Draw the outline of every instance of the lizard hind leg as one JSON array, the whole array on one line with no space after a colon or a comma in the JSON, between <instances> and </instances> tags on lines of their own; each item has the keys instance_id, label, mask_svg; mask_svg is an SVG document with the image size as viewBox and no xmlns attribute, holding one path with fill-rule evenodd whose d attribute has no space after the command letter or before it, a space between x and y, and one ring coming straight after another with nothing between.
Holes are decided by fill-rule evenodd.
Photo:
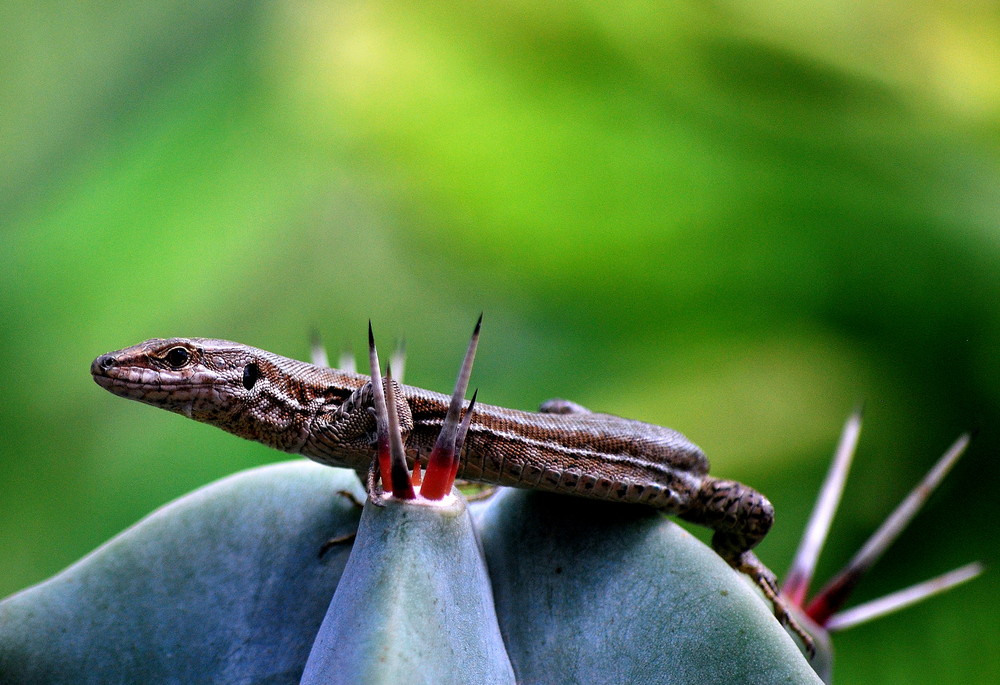
<instances>
[{"instance_id":1,"label":"lizard hind leg","mask_svg":"<svg viewBox=\"0 0 1000 685\"><path fill-rule=\"evenodd\" d=\"M577 403L561 398L553 398L542 403L539 408L539 413L552 414L586 414L593 413L589 409Z\"/></svg>"},{"instance_id":2,"label":"lizard hind leg","mask_svg":"<svg viewBox=\"0 0 1000 685\"><path fill-rule=\"evenodd\" d=\"M685 520L712 528L715 532L712 538L712 547L732 568L748 576L772 604L775 617L801 639L810 657L815 654L815 644L813 639L789 612L788 604L780 594L775 574L763 564L751 550L761 541L770 529L774 519L774 508L765 496L750 487L736 481L706 478L695 498L694 506L679 516Z\"/></svg>"}]
</instances>

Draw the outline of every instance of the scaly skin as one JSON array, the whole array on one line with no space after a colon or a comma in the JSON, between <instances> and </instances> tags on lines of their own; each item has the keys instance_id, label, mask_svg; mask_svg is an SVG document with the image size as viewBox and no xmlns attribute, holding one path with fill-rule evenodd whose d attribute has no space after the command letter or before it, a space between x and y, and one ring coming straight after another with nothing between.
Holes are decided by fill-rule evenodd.
<instances>
[{"instance_id":1,"label":"scaly skin","mask_svg":"<svg viewBox=\"0 0 1000 685\"><path fill-rule=\"evenodd\" d=\"M744 484L708 476L708 460L699 448L673 429L589 411L569 401L551 400L538 413L477 404L462 452L458 476L467 480L645 505L714 529L713 547L732 567L750 576L774 605L777 618L792 628L811 651L812 639L789 615L778 593L775 577L751 551L770 529L774 514L768 498ZM251 440L332 466L349 467L364 475L374 455L375 432L369 376L317 366L230 341L198 338L155 339L98 357L90 367L96 382L112 393L181 414ZM400 399L396 406L408 458L425 464L449 406L448 396L414 387L394 385Z\"/></svg>"}]
</instances>

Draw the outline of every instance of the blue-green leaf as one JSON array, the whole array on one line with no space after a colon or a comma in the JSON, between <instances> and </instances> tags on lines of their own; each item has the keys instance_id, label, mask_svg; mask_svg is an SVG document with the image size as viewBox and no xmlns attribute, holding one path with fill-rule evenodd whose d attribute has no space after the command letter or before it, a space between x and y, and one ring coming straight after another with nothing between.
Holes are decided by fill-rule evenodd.
<instances>
[{"instance_id":1,"label":"blue-green leaf","mask_svg":"<svg viewBox=\"0 0 1000 685\"><path fill-rule=\"evenodd\" d=\"M318 552L328 538L355 530L360 511L336 491L351 490L363 498L355 473L298 461L246 471L210 485L158 510L61 573L0 603L0 681L17 683L198 682L246 682L297 683L315 635L348 558L350 545L334 547L320 560Z\"/></svg>"},{"instance_id":2,"label":"blue-green leaf","mask_svg":"<svg viewBox=\"0 0 1000 685\"><path fill-rule=\"evenodd\" d=\"M400 682L516 682L818 683L817 677L752 588L709 549L663 517L641 508L507 490L480 509L474 528L462 501L450 509L392 502L386 508L367 506L355 544L334 545L321 559L318 552L327 539L355 531L360 513L338 490L363 496L354 473L298 461L248 471L199 490L152 514L54 578L0 602L0 681L17 683L192 682Z\"/></svg>"},{"instance_id":3,"label":"blue-green leaf","mask_svg":"<svg viewBox=\"0 0 1000 685\"><path fill-rule=\"evenodd\" d=\"M507 491L496 497L482 516L481 529L501 626L519 681L534 683L819 683L819 679L753 588L710 549L674 523L649 509L522 491Z\"/></svg>"},{"instance_id":4,"label":"blue-green leaf","mask_svg":"<svg viewBox=\"0 0 1000 685\"><path fill-rule=\"evenodd\" d=\"M336 683L445 683L514 684L514 677L496 620L489 577L464 499L457 499L450 505L391 500L382 507L366 504L357 541L310 656L302 682L309 685Z\"/></svg>"}]
</instances>

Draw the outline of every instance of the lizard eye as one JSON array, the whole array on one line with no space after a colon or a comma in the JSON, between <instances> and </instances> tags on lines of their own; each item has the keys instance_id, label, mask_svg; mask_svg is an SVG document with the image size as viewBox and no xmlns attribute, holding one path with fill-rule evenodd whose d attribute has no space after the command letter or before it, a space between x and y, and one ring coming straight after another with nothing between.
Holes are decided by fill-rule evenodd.
<instances>
[{"instance_id":1,"label":"lizard eye","mask_svg":"<svg viewBox=\"0 0 1000 685\"><path fill-rule=\"evenodd\" d=\"M175 369L179 369L186 365L190 360L191 354L185 347L174 347L165 354L165 359L168 364Z\"/></svg>"},{"instance_id":2,"label":"lizard eye","mask_svg":"<svg viewBox=\"0 0 1000 685\"><path fill-rule=\"evenodd\" d=\"M251 390L260 376L260 369L256 363L251 362L244 368L242 381L244 386L247 390Z\"/></svg>"}]
</instances>

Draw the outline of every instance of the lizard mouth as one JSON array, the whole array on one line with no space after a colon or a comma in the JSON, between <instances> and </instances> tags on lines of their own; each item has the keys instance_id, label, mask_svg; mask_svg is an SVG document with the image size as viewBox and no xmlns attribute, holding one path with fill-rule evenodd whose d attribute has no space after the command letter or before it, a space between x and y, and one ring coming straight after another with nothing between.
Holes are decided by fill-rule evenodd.
<instances>
[{"instance_id":1,"label":"lizard mouth","mask_svg":"<svg viewBox=\"0 0 1000 685\"><path fill-rule=\"evenodd\" d=\"M119 364L113 355L102 355L94 360L91 366L91 373L95 382L103 388L116 395L149 403L160 405L173 396L181 400L189 399L205 390L215 388L215 383L187 377L173 377L160 371L158 372L138 366L126 364ZM178 397L178 393L184 394L184 398Z\"/></svg>"},{"instance_id":2,"label":"lizard mouth","mask_svg":"<svg viewBox=\"0 0 1000 685\"><path fill-rule=\"evenodd\" d=\"M230 398L216 382L196 382L189 379L171 379L158 376L153 379L143 377L148 370L135 367L117 367L111 370L95 370L92 375L96 383L116 396L154 406L200 420L206 420L196 415L206 407L213 407L227 403Z\"/></svg>"},{"instance_id":3,"label":"lizard mouth","mask_svg":"<svg viewBox=\"0 0 1000 685\"><path fill-rule=\"evenodd\" d=\"M154 389L166 391L184 389L195 389L213 387L213 383L196 383L185 380L180 380L173 382L158 380L154 382L149 382L142 380L136 380L116 375L104 373L94 373L93 377L96 383L105 389L112 390L119 388L134 390Z\"/></svg>"}]
</instances>

